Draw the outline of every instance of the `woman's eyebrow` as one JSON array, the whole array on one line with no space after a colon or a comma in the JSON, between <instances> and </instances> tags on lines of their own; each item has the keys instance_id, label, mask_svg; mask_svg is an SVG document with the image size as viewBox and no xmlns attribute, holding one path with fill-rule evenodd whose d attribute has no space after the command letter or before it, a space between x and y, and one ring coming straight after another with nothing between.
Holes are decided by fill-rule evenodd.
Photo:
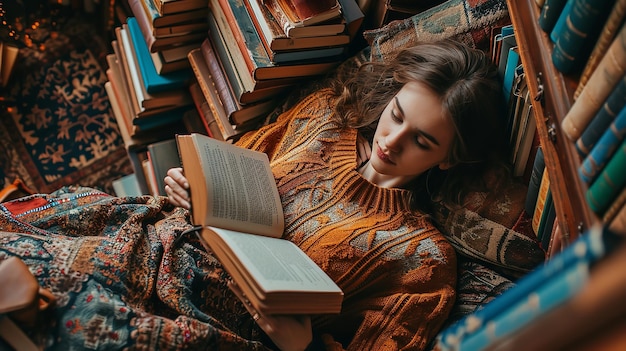
<instances>
[{"instance_id":1,"label":"woman's eyebrow","mask_svg":"<svg viewBox=\"0 0 626 351\"><path fill-rule=\"evenodd\" d=\"M418 129L416 132L417 133L430 141L434 144L438 146L440 145L438 141L435 137L430 134ZM401 115L405 115L404 111L401 105L397 96L394 97L395 104L399 111Z\"/></svg>"}]
</instances>

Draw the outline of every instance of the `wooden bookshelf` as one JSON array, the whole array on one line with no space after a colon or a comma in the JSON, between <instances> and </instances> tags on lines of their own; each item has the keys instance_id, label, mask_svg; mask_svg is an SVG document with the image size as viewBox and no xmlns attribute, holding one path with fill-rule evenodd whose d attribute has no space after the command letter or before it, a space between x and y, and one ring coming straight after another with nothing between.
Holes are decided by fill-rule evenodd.
<instances>
[{"instance_id":1,"label":"wooden bookshelf","mask_svg":"<svg viewBox=\"0 0 626 351\"><path fill-rule=\"evenodd\" d=\"M563 75L552 64L551 54L553 45L548 36L537 24L541 9L536 5L535 0L507 0L511 20L515 30L516 39L531 94L534 98L532 102L537 122L537 127L546 162L546 168L551 181L551 190L554 198L558 221L561 225L564 246L570 243L581 233L600 220L589 208L585 199L586 186L580 179L577 172L581 162L574 145L561 131L560 123L573 103L574 92L577 86L579 77Z\"/></svg>"}]
</instances>

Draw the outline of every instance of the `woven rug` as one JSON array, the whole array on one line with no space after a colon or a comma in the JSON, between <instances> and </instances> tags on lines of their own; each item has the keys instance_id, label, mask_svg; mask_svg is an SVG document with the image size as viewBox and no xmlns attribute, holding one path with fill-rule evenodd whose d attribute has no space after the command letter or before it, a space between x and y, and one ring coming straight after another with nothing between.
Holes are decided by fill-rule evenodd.
<instances>
[{"instance_id":1,"label":"woven rug","mask_svg":"<svg viewBox=\"0 0 626 351\"><path fill-rule=\"evenodd\" d=\"M97 33L93 22L77 16L60 18L54 30L42 26L29 33L36 45L21 47L14 72L7 88L0 126L0 180L2 187L19 177L35 191L47 193L66 185L76 184L96 188L113 194L111 181L133 172L103 85L107 80L104 66L108 43L101 33Z\"/></svg>"}]
</instances>

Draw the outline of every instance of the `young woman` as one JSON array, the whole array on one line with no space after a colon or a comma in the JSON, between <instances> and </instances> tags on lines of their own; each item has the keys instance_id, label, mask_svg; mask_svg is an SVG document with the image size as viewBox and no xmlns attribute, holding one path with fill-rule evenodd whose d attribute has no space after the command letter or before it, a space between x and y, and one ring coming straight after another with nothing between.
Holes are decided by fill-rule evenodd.
<instances>
[{"instance_id":1,"label":"young woman","mask_svg":"<svg viewBox=\"0 0 626 351\"><path fill-rule=\"evenodd\" d=\"M312 336L327 349L374 350L424 349L443 324L455 300L456 262L454 250L430 221L427 213L432 198L438 196L454 200L475 185L482 166L498 151L503 151L501 90L496 77L496 70L483 53L453 41L442 41L403 49L388 63L366 63L347 81L339 80L331 87L312 93L280 116L276 122L244 136L237 142L240 146L268 153L284 209L286 224L284 237L301 247L344 291L344 301L340 315L303 317L261 316L257 323L278 347L284 350L304 350L311 342ZM165 180L168 197L172 204L190 209L188 183L181 168L170 169Z\"/></svg>"}]
</instances>

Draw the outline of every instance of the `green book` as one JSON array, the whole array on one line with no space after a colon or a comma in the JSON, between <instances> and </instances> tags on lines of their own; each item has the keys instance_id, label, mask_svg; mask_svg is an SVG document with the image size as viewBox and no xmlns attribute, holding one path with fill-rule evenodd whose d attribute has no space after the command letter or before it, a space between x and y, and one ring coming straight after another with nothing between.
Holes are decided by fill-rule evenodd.
<instances>
[{"instance_id":1,"label":"green book","mask_svg":"<svg viewBox=\"0 0 626 351\"><path fill-rule=\"evenodd\" d=\"M626 153L626 141L625 139L606 165L604 169L586 192L586 198L590 208L600 216L604 213L623 188L626 183Z\"/></svg>"}]
</instances>

